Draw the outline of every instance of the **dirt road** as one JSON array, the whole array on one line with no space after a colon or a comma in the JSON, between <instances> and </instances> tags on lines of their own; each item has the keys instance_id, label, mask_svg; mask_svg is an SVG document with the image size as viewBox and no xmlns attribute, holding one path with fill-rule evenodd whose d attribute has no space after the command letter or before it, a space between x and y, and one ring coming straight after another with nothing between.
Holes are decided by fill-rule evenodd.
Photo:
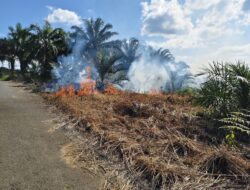
<instances>
[{"instance_id":1,"label":"dirt road","mask_svg":"<svg viewBox=\"0 0 250 190\"><path fill-rule=\"evenodd\" d=\"M53 133L48 132L52 126L44 121L54 118L52 114L48 112L45 105L41 104L41 98L34 94L29 93L18 86L19 84L8 82L0 82L0 190L86 190L90 189L93 190L98 189L101 180L89 174L73 168L67 165L66 164L61 157L60 149L66 144L70 142L60 130Z\"/></svg>"}]
</instances>

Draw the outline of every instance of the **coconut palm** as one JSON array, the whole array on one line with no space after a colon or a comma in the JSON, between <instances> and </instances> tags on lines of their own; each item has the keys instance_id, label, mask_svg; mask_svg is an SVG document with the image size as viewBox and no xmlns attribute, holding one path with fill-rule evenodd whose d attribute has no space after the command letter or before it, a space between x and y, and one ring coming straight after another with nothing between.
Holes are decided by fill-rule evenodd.
<instances>
[{"instance_id":1,"label":"coconut palm","mask_svg":"<svg viewBox=\"0 0 250 190\"><path fill-rule=\"evenodd\" d=\"M27 71L28 64L31 60L30 59L30 55L31 51L29 47L30 43L31 35L29 31L29 29L25 28L24 29L20 23L17 23L15 27L16 28L10 27L9 28L9 33L8 35L10 39L11 39L14 46L14 51L16 56L20 63L21 72L23 76L24 76Z\"/></svg>"},{"instance_id":2,"label":"coconut palm","mask_svg":"<svg viewBox=\"0 0 250 190\"><path fill-rule=\"evenodd\" d=\"M39 27L38 25L32 25L30 26L31 30L33 33L33 41L35 45L35 54L36 58L40 63L40 76L42 80L46 81L50 79L51 79L51 75L52 65L54 63L56 63L57 59L58 56L65 53L67 48L66 47L66 35L63 29L59 28L53 29L49 23L47 22L46 21L43 27Z\"/></svg>"}]
</instances>

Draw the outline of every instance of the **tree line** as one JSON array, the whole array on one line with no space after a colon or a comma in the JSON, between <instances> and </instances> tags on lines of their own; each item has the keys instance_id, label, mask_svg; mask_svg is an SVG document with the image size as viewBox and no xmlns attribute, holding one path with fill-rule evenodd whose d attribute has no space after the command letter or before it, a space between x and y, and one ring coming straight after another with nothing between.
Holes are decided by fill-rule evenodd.
<instances>
[{"instance_id":1,"label":"tree line","mask_svg":"<svg viewBox=\"0 0 250 190\"><path fill-rule=\"evenodd\" d=\"M52 68L51 64L56 63L58 55L66 54L68 50L66 42L66 33L63 29L59 28L53 29L49 23L45 22L44 26L41 27L37 25L32 24L27 28L23 28L19 22L15 27L9 27L8 37L0 39L0 60L10 63L10 77L13 78L14 74L15 66L15 62L19 60L21 73L23 78L29 77L29 75L36 64L40 71L35 74L42 80L48 80L50 77L50 72Z\"/></svg>"},{"instance_id":2,"label":"tree line","mask_svg":"<svg viewBox=\"0 0 250 190\"><path fill-rule=\"evenodd\" d=\"M139 58L137 53L139 46L139 40L135 38L131 38L130 40L111 40L112 37L119 33L112 31L113 26L107 22L107 24L100 18L94 19L84 20L84 27L72 26L70 32L67 32L61 28L53 28L50 23L46 21L43 26L33 24L25 28L19 23L14 27L9 27L9 32L6 38L0 38L0 61L7 61L10 65L10 78L14 77L15 64L17 60L20 64L20 71L23 79L28 79L30 78L45 82L49 81L52 76L51 71L54 65L58 64L58 57L70 54L73 50L74 45L80 41L85 41L85 46L81 53L88 61L95 66L99 74L101 82L102 82L109 73L119 73L118 81L120 79L126 78L126 74L132 62ZM151 56L157 56L168 61L173 60L173 56L168 49L161 49L155 50L152 48ZM117 64L117 59L120 62Z\"/></svg>"}]
</instances>

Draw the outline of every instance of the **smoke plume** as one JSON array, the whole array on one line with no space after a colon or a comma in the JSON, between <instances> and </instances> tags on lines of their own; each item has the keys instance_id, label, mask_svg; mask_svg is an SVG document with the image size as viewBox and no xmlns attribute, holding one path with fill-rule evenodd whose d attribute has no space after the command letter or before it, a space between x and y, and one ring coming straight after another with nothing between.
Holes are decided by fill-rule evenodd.
<instances>
[{"instance_id":1,"label":"smoke plume","mask_svg":"<svg viewBox=\"0 0 250 190\"><path fill-rule=\"evenodd\" d=\"M127 70L124 71L126 76L126 80L115 79L112 81L120 81L113 85L119 86L120 89L125 90L143 93L145 92L156 91L175 92L173 91L179 90L187 86L192 83L192 75L187 64L183 62L175 62L174 58L168 50L164 50L166 54L163 54L163 51L155 50L151 47L141 46L138 50L136 58L130 65ZM91 67L91 77L94 81L99 79L97 70L92 63L88 61L84 55L85 48L85 44L86 44L84 40L76 40L73 46L71 54L58 58L59 66L54 68L53 72L57 80L56 85L56 90L60 87L71 85L73 84L76 88L79 88L79 84L83 81L88 77L87 68ZM116 77L115 73L113 76Z\"/></svg>"}]
</instances>

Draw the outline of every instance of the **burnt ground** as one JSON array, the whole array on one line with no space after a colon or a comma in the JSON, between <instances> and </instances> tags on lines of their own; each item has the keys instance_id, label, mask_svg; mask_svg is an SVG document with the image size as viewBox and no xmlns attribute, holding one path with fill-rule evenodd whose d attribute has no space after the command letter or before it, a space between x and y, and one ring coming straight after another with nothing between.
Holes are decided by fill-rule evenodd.
<instances>
[{"instance_id":1,"label":"burnt ground","mask_svg":"<svg viewBox=\"0 0 250 190\"><path fill-rule=\"evenodd\" d=\"M207 132L208 122L203 118L199 108L192 105L189 97L173 94L151 95L120 92L117 94L102 93L89 95L65 94L43 94L44 98L50 103L57 106L60 110L74 120L74 130L78 131L87 142L93 145L93 149L104 159L120 165L116 167L115 171L126 171L125 176L134 187L129 189L244 189L249 189L250 160L244 155L249 154L249 148L246 146L239 148L228 147L219 136ZM85 160L84 156L78 156L78 161Z\"/></svg>"},{"instance_id":2,"label":"burnt ground","mask_svg":"<svg viewBox=\"0 0 250 190\"><path fill-rule=\"evenodd\" d=\"M62 150L71 142L60 129L50 134L50 128L53 127L51 123L47 121L56 116L48 112L48 107L41 103L42 99L36 95L25 91L21 84L10 82L0 82L0 189L7 190L47 190L45 189L52 190L78 190L99 189L102 182L100 177L93 176L90 172L86 172L70 166L62 159Z\"/></svg>"}]
</instances>

